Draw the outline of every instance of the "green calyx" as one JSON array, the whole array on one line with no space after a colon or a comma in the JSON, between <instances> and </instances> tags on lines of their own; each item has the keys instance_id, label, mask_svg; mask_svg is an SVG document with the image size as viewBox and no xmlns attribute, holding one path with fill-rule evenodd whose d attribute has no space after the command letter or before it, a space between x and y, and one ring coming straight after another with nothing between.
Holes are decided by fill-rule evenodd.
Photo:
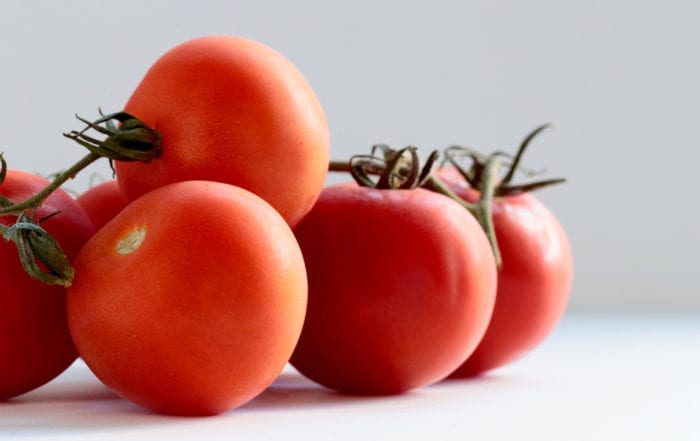
<instances>
[{"instance_id":1,"label":"green calyx","mask_svg":"<svg viewBox=\"0 0 700 441\"><path fill-rule=\"evenodd\" d=\"M28 215L23 213L14 224L9 227L2 225L1 231L6 242L13 241L16 245L18 250L21 263L27 273L32 277L46 284L60 285L66 287L72 283L74 271L67 257L56 240L39 225L45 218L37 222L33 221Z\"/></svg>"},{"instance_id":2,"label":"green calyx","mask_svg":"<svg viewBox=\"0 0 700 441\"><path fill-rule=\"evenodd\" d=\"M486 156L474 150L460 146L450 146L444 150L445 160L455 167L472 188L479 189L481 184L485 179L483 175L486 165L494 157L500 157L510 162L508 169L502 179L498 182L494 192L495 197L516 195L565 182L565 178L557 178L535 181L519 184L512 183L515 174L519 171L529 176L533 176L539 173L522 167L521 162L523 155L533 139L552 124L547 123L536 128L523 139L515 155L500 151L494 152ZM461 165L464 159L468 159L472 164L467 168Z\"/></svg>"},{"instance_id":3,"label":"green calyx","mask_svg":"<svg viewBox=\"0 0 700 441\"><path fill-rule=\"evenodd\" d=\"M348 164L348 170L357 183L361 186L382 189L411 189L423 186L431 174L432 168L440 154L436 151L432 152L425 164L421 165L419 159L416 146L409 146L399 150L394 150L383 144L379 144L372 147L371 155L356 155L351 158ZM378 179L374 182L369 175L378 175Z\"/></svg>"},{"instance_id":4,"label":"green calyx","mask_svg":"<svg viewBox=\"0 0 700 441\"><path fill-rule=\"evenodd\" d=\"M149 162L161 155L162 143L160 134L126 112L118 112L106 115L100 113L103 117L91 122L77 115L75 117L86 125L82 130L64 133L64 136L75 141L93 153L111 160L132 162L131 161ZM105 139L101 140L85 134L90 128L105 136ZM113 121L119 121L119 126L115 125Z\"/></svg>"},{"instance_id":5,"label":"green calyx","mask_svg":"<svg viewBox=\"0 0 700 441\"><path fill-rule=\"evenodd\" d=\"M528 134L521 143L515 155L499 151L486 155L465 147L457 146L450 146L443 151L444 161L454 166L470 186L478 192L480 198L474 203L470 203L459 196L432 171L440 153L434 150L424 165L420 164L416 147L411 146L398 150L394 150L385 145L374 145L370 154L353 156L349 161L331 161L328 171L349 172L361 186L393 190L408 189L421 187L444 195L456 201L473 215L482 227L492 248L497 267L500 269L502 261L493 223L492 204L496 197L515 195L564 182L562 178L542 180L520 184L512 184L516 172L524 172L530 175L537 174L521 166L522 156L533 139L551 125L543 124ZM461 163L467 158L472 164L465 168ZM501 171L504 165L508 165L505 175L501 178ZM375 181L370 176L379 176Z\"/></svg>"}]
</instances>

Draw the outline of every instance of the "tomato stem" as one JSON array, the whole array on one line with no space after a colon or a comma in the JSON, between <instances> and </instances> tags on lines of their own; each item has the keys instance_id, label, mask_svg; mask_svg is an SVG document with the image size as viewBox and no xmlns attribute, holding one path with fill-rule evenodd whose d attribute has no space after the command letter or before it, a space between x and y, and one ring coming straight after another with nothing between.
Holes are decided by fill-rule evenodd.
<instances>
[{"instance_id":1,"label":"tomato stem","mask_svg":"<svg viewBox=\"0 0 700 441\"><path fill-rule=\"evenodd\" d=\"M38 193L19 203L3 207L0 211L0 215L13 214L17 214L29 210L37 208L42 204L49 195L67 181L73 178L82 170L101 157L97 154L91 152L65 171L60 173L50 184Z\"/></svg>"},{"instance_id":2,"label":"tomato stem","mask_svg":"<svg viewBox=\"0 0 700 441\"><path fill-rule=\"evenodd\" d=\"M125 112L117 112L105 115L100 111L102 117L95 121L91 122L76 115L76 118L86 125L81 131L72 131L63 135L66 137L72 139L92 152L111 160L148 162L160 156L162 145L162 140L159 132L151 128L141 121ZM98 140L85 133L91 129L106 136L104 140ZM120 123L119 128L113 123L114 119Z\"/></svg>"},{"instance_id":3,"label":"tomato stem","mask_svg":"<svg viewBox=\"0 0 700 441\"><path fill-rule=\"evenodd\" d=\"M486 235L492 248L497 268L501 268L501 257L493 224L491 207L497 185L498 175L501 165L500 158L494 155L487 161L481 174L480 197L476 204L469 203L454 192L441 180L431 172L432 166L436 161L439 155L437 151L432 152L425 165L421 168L418 163L416 148L412 146L396 151L391 150L384 146L380 146L385 158L384 160L377 158L374 154L377 149L375 145L372 155L356 155L349 161L330 161L329 166L329 171L336 172L350 172L360 185L388 189L402 189L422 187L450 198L458 203L472 214L480 224ZM381 176L376 184L369 178L369 174ZM395 181L396 176L404 177L404 181L398 185ZM401 162L406 152L411 154L410 160Z\"/></svg>"},{"instance_id":4,"label":"tomato stem","mask_svg":"<svg viewBox=\"0 0 700 441\"><path fill-rule=\"evenodd\" d=\"M110 160L148 162L159 156L161 151L161 139L159 133L125 112L119 112L105 115L100 112L102 117L92 122L75 115L77 119L86 124L82 130L64 133L64 136L75 141L88 149L89 153L66 170L60 173L42 190L23 201L15 203L0 195L0 216L13 215L18 218L11 227L0 223L0 233L6 241L13 241L17 246L21 262L27 273L31 276L45 283L69 286L73 277L73 269L57 241L38 225L43 219L35 222L32 216L28 214L39 208L52 193L98 159L104 157ZM0 153L0 187L6 175L7 164ZM91 129L107 136L103 141L86 134ZM113 123L114 119L120 123L119 128Z\"/></svg>"},{"instance_id":5,"label":"tomato stem","mask_svg":"<svg viewBox=\"0 0 700 441\"><path fill-rule=\"evenodd\" d=\"M510 167L502 181L502 185L508 185L512 180L516 170L519 168L522 156L530 143L537 135L547 128L551 127L551 123L545 123L535 129L526 136L521 143L517 151L514 159Z\"/></svg>"},{"instance_id":6,"label":"tomato stem","mask_svg":"<svg viewBox=\"0 0 700 441\"><path fill-rule=\"evenodd\" d=\"M427 180L423 187L430 190L444 195L454 200L470 212L480 224L490 243L496 265L499 271L502 265L502 260L499 248L492 217L492 205L498 178L498 173L501 167L501 161L497 156L493 156L486 162L483 173L482 183L479 189L479 198L475 205L466 201L450 189L440 178L435 175L431 175Z\"/></svg>"},{"instance_id":7,"label":"tomato stem","mask_svg":"<svg viewBox=\"0 0 700 441\"><path fill-rule=\"evenodd\" d=\"M528 134L521 143L515 155L500 151L493 152L487 157L471 148L454 145L446 148L443 152L446 161L453 165L472 188L479 188L482 184L485 164L489 158L497 156L511 160L508 171L504 177L497 185L494 193L495 197L515 195L566 182L565 178L555 178L529 182L521 184L511 184L516 171L524 172L530 176L542 173L526 169L520 165L524 153L533 139L545 129L552 126L548 123L538 127ZM462 167L459 160L464 158L468 158L472 161L469 168Z\"/></svg>"},{"instance_id":8,"label":"tomato stem","mask_svg":"<svg viewBox=\"0 0 700 441\"><path fill-rule=\"evenodd\" d=\"M360 185L394 189L422 187L453 199L470 212L480 224L487 236L492 248L497 267L501 269L502 261L493 223L492 206L495 197L514 195L565 182L564 178L556 178L515 185L511 184L516 171L523 171L520 164L523 155L532 140L545 129L552 126L547 122L534 129L523 140L514 156L505 152L497 151L487 156L469 148L458 146L450 146L443 151L445 161L453 164L470 186L479 192L479 199L474 203L467 202L453 191L436 175L430 171L439 153L435 151L422 169L418 165L416 149L413 145L396 152L385 145L374 145L370 155L356 155L349 161L330 161L328 171L343 172L350 172ZM503 179L498 179L505 157L511 162ZM471 158L471 168L463 168L457 160L465 157ZM370 179L368 175L380 175L376 184ZM382 151L383 159L376 156L377 151ZM411 154L410 159L405 159L406 152ZM395 184L398 179L402 184Z\"/></svg>"}]
</instances>

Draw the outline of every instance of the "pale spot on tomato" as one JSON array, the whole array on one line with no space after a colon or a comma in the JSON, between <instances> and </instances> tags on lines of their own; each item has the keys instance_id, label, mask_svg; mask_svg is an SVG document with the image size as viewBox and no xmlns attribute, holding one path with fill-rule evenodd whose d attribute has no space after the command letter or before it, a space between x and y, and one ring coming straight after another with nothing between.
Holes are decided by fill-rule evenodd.
<instances>
[{"instance_id":1,"label":"pale spot on tomato","mask_svg":"<svg viewBox=\"0 0 700 441\"><path fill-rule=\"evenodd\" d=\"M146 227L140 227L131 231L125 236L117 243L116 248L117 253L124 255L129 254L133 252L138 249L143 242L145 238L146 234Z\"/></svg>"}]
</instances>

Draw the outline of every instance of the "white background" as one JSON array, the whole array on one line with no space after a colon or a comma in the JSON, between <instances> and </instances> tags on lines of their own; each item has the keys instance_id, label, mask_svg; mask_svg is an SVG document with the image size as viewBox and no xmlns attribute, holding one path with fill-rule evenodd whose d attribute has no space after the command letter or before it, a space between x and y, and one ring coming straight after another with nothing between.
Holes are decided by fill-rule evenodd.
<instances>
[{"instance_id":1,"label":"white background","mask_svg":"<svg viewBox=\"0 0 700 441\"><path fill-rule=\"evenodd\" d=\"M0 13L0 147L11 167L49 174L66 167L83 154L81 148L62 138L61 133L79 127L73 113L95 118L98 106L107 111L119 110L152 62L165 51L189 38L220 33L240 35L264 42L286 55L304 72L325 107L331 130L333 158L344 159L380 141L399 147L413 143L426 150L457 143L484 149L513 149L526 133L544 121L556 124L533 144L525 164L570 179L564 186L541 191L540 196L555 211L569 233L577 263L570 310L645 310L700 309L696 250L699 244L697 196L699 152L700 63L698 59L700 3L692 1L392 1L357 0L350 2L308 1L123 1L115 2L67 1L5 2ZM78 192L88 186L87 175L67 185ZM93 173L109 175L104 162Z\"/></svg>"}]
</instances>

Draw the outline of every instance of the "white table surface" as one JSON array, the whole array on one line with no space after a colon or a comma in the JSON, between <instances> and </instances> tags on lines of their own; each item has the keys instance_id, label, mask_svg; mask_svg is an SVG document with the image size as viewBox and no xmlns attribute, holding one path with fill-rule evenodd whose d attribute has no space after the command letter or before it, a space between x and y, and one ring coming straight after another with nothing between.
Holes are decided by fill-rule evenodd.
<instances>
[{"instance_id":1,"label":"white table surface","mask_svg":"<svg viewBox=\"0 0 700 441\"><path fill-rule=\"evenodd\" d=\"M254 400L240 408L216 417L200 418L176 418L152 414L115 396L95 379L80 360L51 383L19 398L0 404L0 439L17 439L126 440L164 438L171 440L276 440L502 440L570 441L575 440L700 440L700 428L696 419L700 414L700 318L699 314L569 314L546 342L526 358L479 379L446 382L399 396L376 398L352 397L336 394L313 384L288 367L270 388Z\"/></svg>"}]
</instances>

